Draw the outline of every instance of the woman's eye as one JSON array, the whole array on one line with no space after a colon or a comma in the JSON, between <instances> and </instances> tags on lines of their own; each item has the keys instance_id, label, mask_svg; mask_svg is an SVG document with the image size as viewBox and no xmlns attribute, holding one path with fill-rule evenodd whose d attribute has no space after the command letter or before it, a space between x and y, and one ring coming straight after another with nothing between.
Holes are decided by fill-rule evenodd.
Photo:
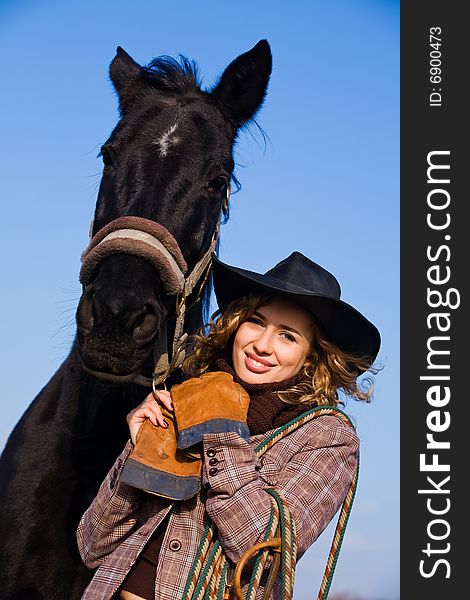
<instances>
[{"instance_id":1,"label":"woman's eye","mask_svg":"<svg viewBox=\"0 0 470 600\"><path fill-rule=\"evenodd\" d=\"M227 181L225 177L221 176L219 176L209 182L208 187L210 192L219 194L221 193L225 194L227 189Z\"/></svg>"},{"instance_id":2,"label":"woman's eye","mask_svg":"<svg viewBox=\"0 0 470 600\"><path fill-rule=\"evenodd\" d=\"M263 321L257 317L251 316L253 317L248 318L247 321L256 325L263 326Z\"/></svg>"},{"instance_id":3,"label":"woman's eye","mask_svg":"<svg viewBox=\"0 0 470 600\"><path fill-rule=\"evenodd\" d=\"M287 332L282 332L281 334L284 338L288 340L288 341L295 342L295 337L291 334Z\"/></svg>"}]
</instances>

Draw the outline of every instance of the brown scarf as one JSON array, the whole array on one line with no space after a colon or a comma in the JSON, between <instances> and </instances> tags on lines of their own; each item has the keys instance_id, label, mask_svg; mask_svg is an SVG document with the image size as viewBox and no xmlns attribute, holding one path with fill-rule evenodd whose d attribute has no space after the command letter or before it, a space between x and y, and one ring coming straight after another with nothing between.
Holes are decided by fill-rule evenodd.
<instances>
[{"instance_id":1,"label":"brown scarf","mask_svg":"<svg viewBox=\"0 0 470 600\"><path fill-rule=\"evenodd\" d=\"M228 372L233 377L234 381L241 385L248 393L251 400L248 412L247 422L251 435L256 435L281 426L308 410L312 406L287 404L281 400L275 392L284 391L298 384L304 377L302 371L291 378L280 382L253 384L247 383L240 379L232 368L224 358L220 358L216 360L217 369L221 371Z\"/></svg>"}]
</instances>

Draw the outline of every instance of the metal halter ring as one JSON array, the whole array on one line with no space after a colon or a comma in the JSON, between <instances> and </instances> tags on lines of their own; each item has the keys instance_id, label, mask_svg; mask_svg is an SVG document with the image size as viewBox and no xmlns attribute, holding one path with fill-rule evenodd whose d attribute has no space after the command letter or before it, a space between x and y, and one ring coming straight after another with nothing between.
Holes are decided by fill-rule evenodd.
<instances>
[{"instance_id":1,"label":"metal halter ring","mask_svg":"<svg viewBox=\"0 0 470 600\"><path fill-rule=\"evenodd\" d=\"M152 378L152 392L155 399L157 401L158 396L157 395L157 389L155 381L155 378ZM166 380L164 380L161 385L163 390L167 391Z\"/></svg>"}]
</instances>

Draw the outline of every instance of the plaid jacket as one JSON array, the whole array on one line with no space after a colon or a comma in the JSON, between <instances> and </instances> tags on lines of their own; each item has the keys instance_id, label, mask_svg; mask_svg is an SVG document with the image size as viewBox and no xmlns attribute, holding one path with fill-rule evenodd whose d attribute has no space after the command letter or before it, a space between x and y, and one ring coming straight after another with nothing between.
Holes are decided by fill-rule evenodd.
<instances>
[{"instance_id":1,"label":"plaid jacket","mask_svg":"<svg viewBox=\"0 0 470 600\"><path fill-rule=\"evenodd\" d=\"M139 554L161 521L171 512L158 563L156 577L156 600L180 600L204 529L205 510L217 527L219 539L228 557L234 562L250 547L262 539L271 511L271 500L264 488L273 487L281 491L288 503L297 531L298 560L326 527L343 502L356 470L359 444L354 430L335 416L325 415L306 423L279 441L259 459L253 449L273 431L253 436L247 442L234 433L204 434L202 493L188 501L174 502L141 491L119 482L119 475L125 460L132 448L129 441L101 485L97 495L79 523L77 538L82 560L89 569L98 569L82 597L86 600L108 600L116 593ZM216 469L208 466L209 456L215 456L218 461ZM279 598L279 576L272 597ZM257 598L263 595L260 587Z\"/></svg>"}]
</instances>

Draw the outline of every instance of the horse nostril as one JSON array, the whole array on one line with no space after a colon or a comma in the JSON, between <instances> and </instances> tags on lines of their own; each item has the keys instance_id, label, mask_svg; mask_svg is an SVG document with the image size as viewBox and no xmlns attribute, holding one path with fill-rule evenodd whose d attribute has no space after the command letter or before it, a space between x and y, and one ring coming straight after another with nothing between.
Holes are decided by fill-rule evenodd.
<instances>
[{"instance_id":1,"label":"horse nostril","mask_svg":"<svg viewBox=\"0 0 470 600\"><path fill-rule=\"evenodd\" d=\"M134 313L133 312L131 326L133 330L132 334L133 340L142 344L150 341L155 334L159 327L160 319L157 315L156 308L150 304L145 304L141 310Z\"/></svg>"},{"instance_id":2,"label":"horse nostril","mask_svg":"<svg viewBox=\"0 0 470 600\"><path fill-rule=\"evenodd\" d=\"M76 320L78 328L85 334L89 334L93 328L94 322L94 312L93 308L94 300L94 289L90 286L83 294L79 302L76 314Z\"/></svg>"}]
</instances>

